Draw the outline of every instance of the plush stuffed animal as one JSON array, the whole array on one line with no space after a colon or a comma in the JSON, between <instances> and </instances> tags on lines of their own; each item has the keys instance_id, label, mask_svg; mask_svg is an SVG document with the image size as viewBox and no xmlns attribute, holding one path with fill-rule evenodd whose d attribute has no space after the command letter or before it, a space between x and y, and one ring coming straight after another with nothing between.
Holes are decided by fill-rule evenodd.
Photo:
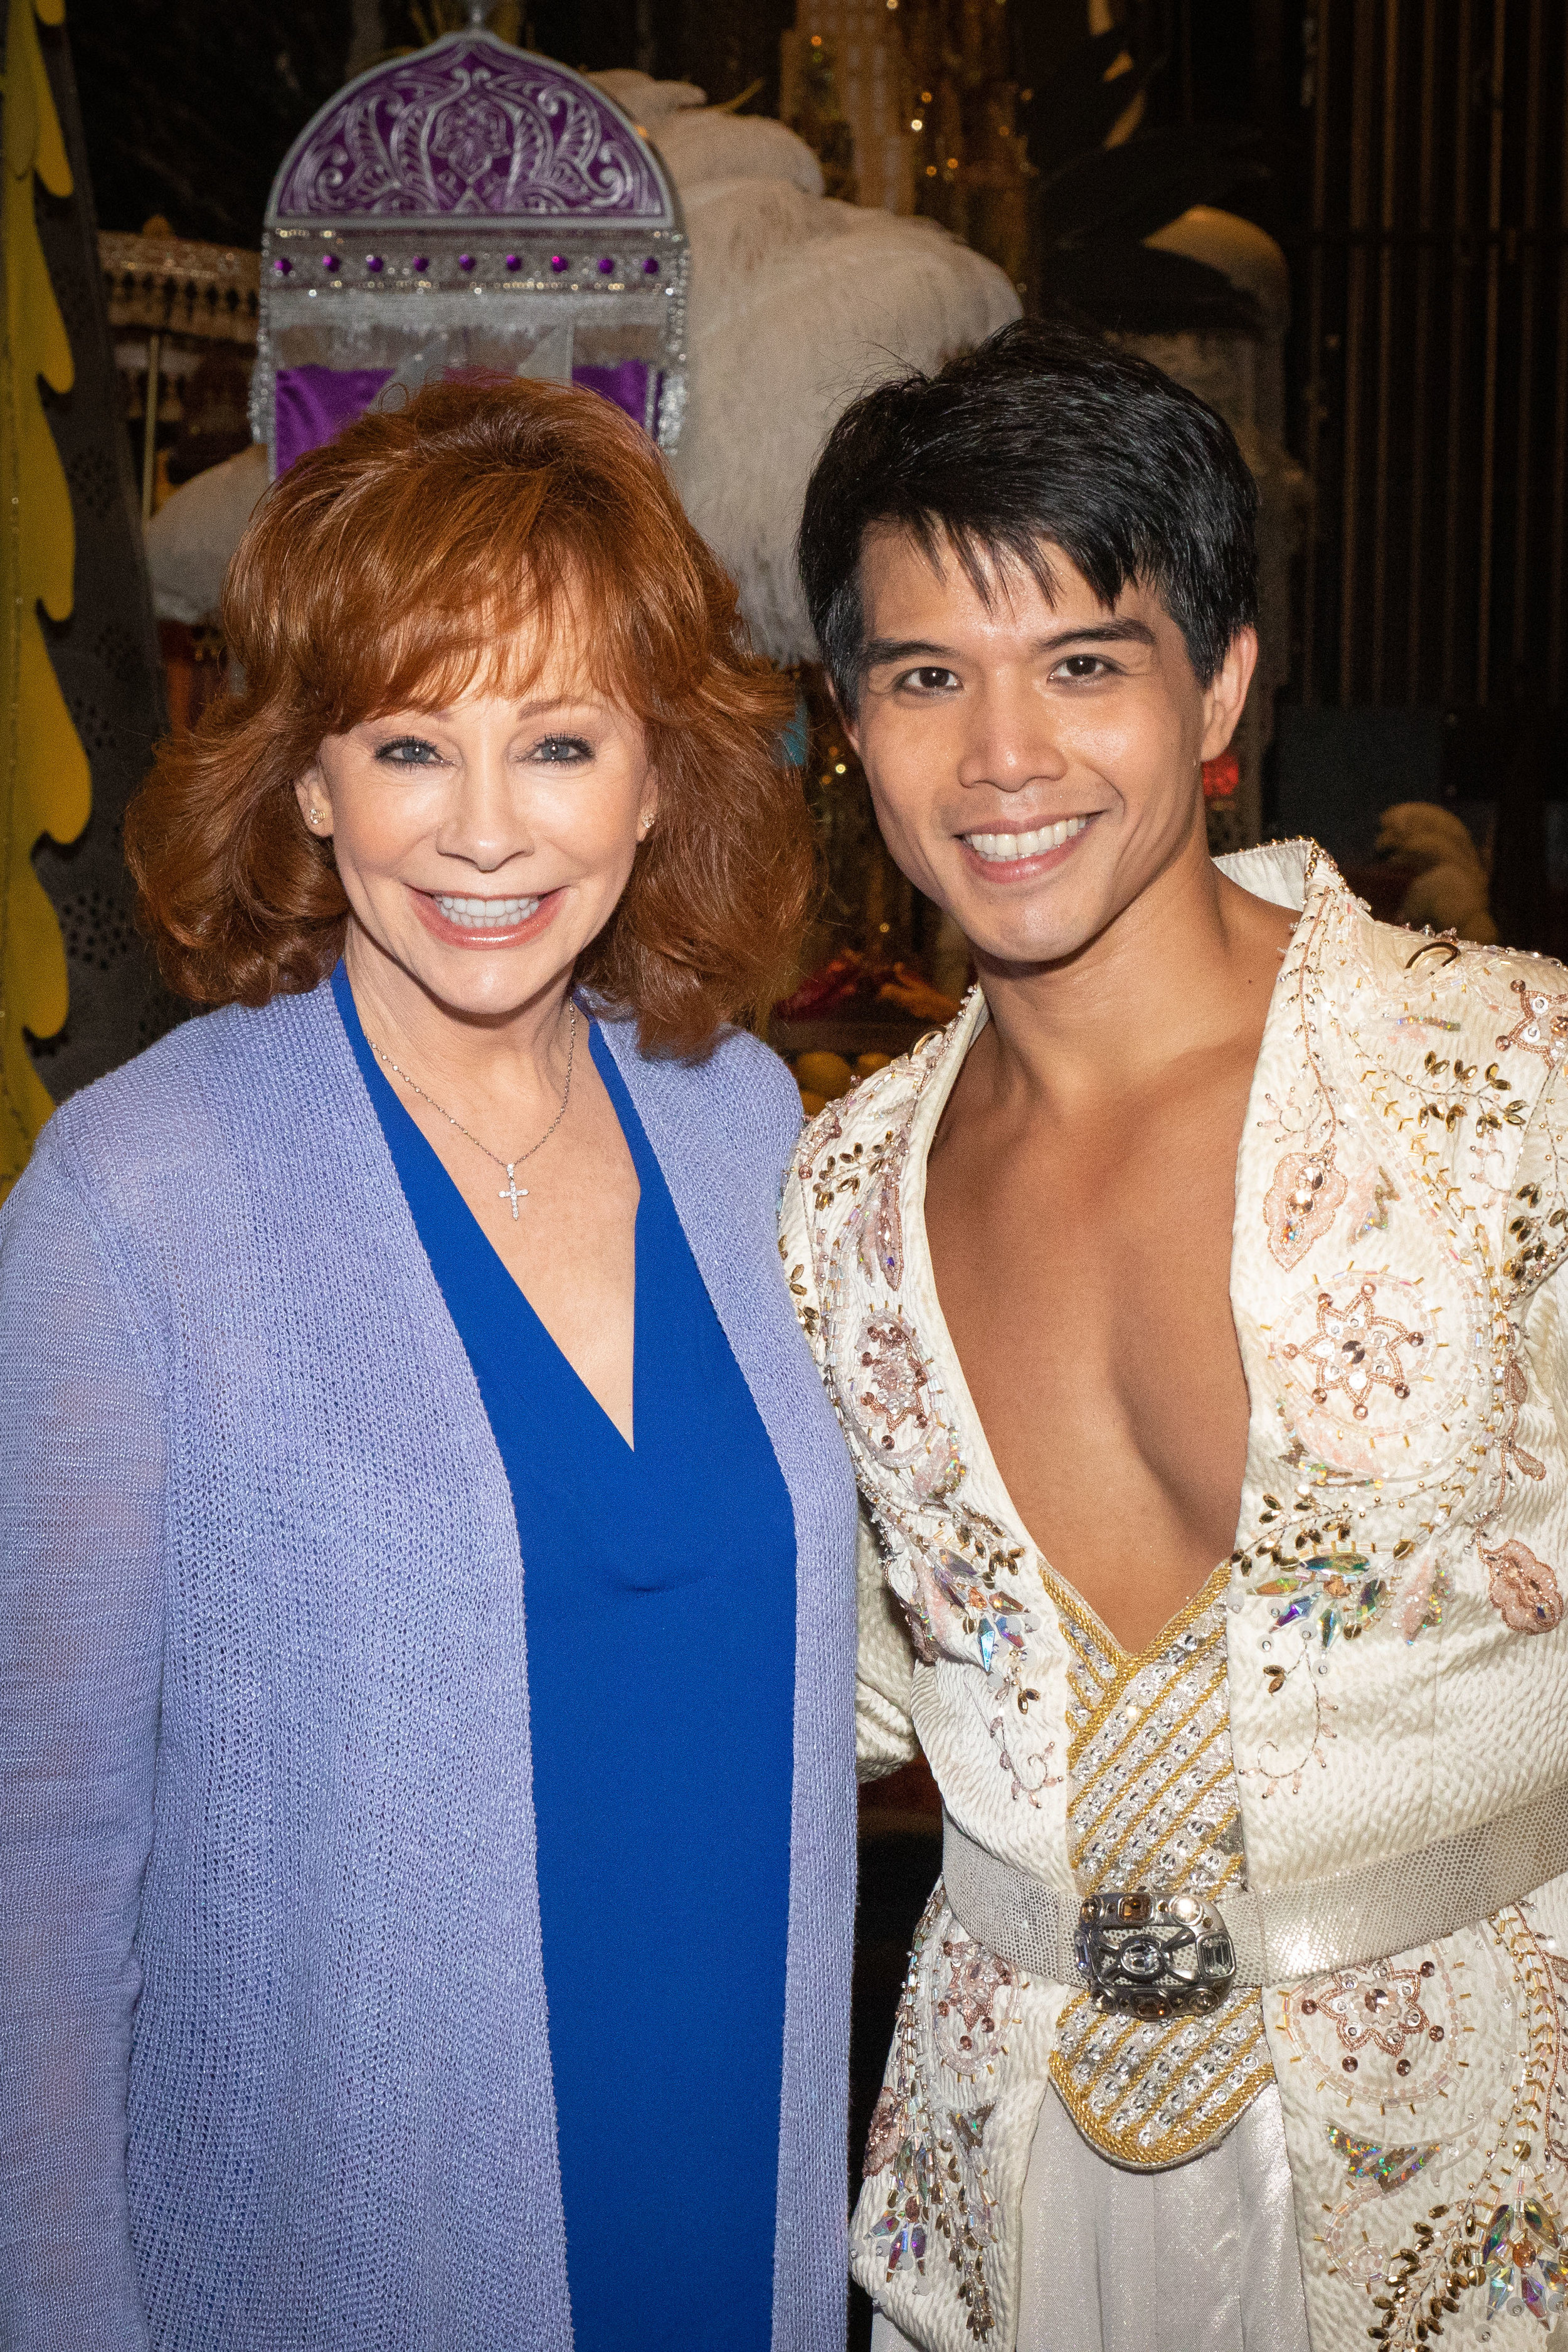
<instances>
[{"instance_id":1,"label":"plush stuffed animal","mask_svg":"<svg viewBox=\"0 0 1568 2352\"><path fill-rule=\"evenodd\" d=\"M1455 813L1425 801L1398 803L1383 813L1376 845L1377 854L1416 868L1399 911L1404 922L1455 931L1461 939L1479 944L1495 944L1499 936L1488 906L1488 871L1466 825Z\"/></svg>"}]
</instances>

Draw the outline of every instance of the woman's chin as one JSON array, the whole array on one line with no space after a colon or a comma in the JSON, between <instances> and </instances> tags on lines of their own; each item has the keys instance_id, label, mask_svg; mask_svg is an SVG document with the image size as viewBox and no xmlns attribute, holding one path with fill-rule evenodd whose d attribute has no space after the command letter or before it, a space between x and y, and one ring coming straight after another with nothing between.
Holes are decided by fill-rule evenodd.
<instances>
[{"instance_id":1,"label":"woman's chin","mask_svg":"<svg viewBox=\"0 0 1568 2352\"><path fill-rule=\"evenodd\" d=\"M456 1018L505 1019L563 983L573 970L580 946L571 946L558 922L521 927L522 931L451 940L405 915L402 922L387 925L367 944L373 950L371 961L395 991L395 971L421 995ZM354 978L356 960L350 944L350 973Z\"/></svg>"}]
</instances>

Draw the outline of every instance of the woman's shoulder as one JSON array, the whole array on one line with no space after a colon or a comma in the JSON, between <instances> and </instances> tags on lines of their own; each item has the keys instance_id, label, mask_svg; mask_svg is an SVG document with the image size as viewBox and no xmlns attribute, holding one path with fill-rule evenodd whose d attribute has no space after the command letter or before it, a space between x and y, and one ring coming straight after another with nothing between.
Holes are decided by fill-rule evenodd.
<instances>
[{"instance_id":1,"label":"woman's shoulder","mask_svg":"<svg viewBox=\"0 0 1568 2352\"><path fill-rule=\"evenodd\" d=\"M216 1108L226 1097L253 1098L269 1071L295 1061L312 1035L325 1034L324 1024L337 1020L329 982L302 993L276 996L259 1009L232 1004L193 1014L135 1056L67 1099L51 1119L85 1133L163 1107L198 1115L204 1108Z\"/></svg>"},{"instance_id":2,"label":"woman's shoulder","mask_svg":"<svg viewBox=\"0 0 1568 2352\"><path fill-rule=\"evenodd\" d=\"M643 1053L637 1044L635 1019L606 1019L603 1025L612 1051L639 1108L655 1107L662 1125L689 1133L709 1153L728 1152L752 1165L775 1190L800 1130L803 1114L798 1088L787 1066L763 1040L747 1031L726 1026L702 1057L689 1061Z\"/></svg>"},{"instance_id":3,"label":"woman's shoulder","mask_svg":"<svg viewBox=\"0 0 1568 2352\"><path fill-rule=\"evenodd\" d=\"M232 1166L237 1143L252 1150L269 1126L287 1130L290 1093L297 1105L307 1072L318 1077L337 1014L324 986L298 996L276 998L259 1010L233 1005L194 1015L129 1061L70 1097L54 1111L39 1137L22 1184L74 1178L99 1196L131 1210L137 1202L161 1203L164 1212L223 1165Z\"/></svg>"}]
</instances>

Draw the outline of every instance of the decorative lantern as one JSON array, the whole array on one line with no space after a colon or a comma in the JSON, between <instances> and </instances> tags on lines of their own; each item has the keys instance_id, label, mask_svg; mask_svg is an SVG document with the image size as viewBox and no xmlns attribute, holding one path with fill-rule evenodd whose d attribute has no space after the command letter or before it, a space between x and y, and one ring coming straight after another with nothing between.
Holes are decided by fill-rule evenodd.
<instances>
[{"instance_id":1,"label":"decorative lantern","mask_svg":"<svg viewBox=\"0 0 1568 2352\"><path fill-rule=\"evenodd\" d=\"M579 383L616 401L668 451L677 446L685 401L685 315L689 252L678 197L657 152L619 107L584 77L473 26L360 74L321 109L289 151L272 188L264 229L258 343L250 416L274 477L396 384L412 393L427 380L467 367Z\"/></svg>"}]
</instances>

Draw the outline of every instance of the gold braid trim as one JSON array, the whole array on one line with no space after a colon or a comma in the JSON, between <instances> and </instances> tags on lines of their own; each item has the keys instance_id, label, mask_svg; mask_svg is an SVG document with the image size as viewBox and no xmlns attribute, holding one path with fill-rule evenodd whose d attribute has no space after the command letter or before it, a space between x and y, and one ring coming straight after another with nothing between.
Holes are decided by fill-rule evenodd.
<instances>
[{"instance_id":1,"label":"gold braid trim","mask_svg":"<svg viewBox=\"0 0 1568 2352\"><path fill-rule=\"evenodd\" d=\"M1227 1560L1144 1651L1125 1653L1077 1596L1052 1580L1052 1591L1073 1656L1068 1671L1081 1716L1070 1748L1073 1863L1081 1885L1179 1886L1210 1897L1241 1875L1238 1802L1229 1744L1227 1668L1222 1600L1231 1574ZM1074 1993L1061 2011L1051 2064L1052 2080L1077 2127L1097 2151L1130 2169L1158 2169L1184 2161L1217 2139L1272 2077L1258 1993L1242 1991L1229 1996L1217 2010L1147 2021L1097 2011L1087 1993ZM1141 1676L1147 1688L1131 1700Z\"/></svg>"}]
</instances>

